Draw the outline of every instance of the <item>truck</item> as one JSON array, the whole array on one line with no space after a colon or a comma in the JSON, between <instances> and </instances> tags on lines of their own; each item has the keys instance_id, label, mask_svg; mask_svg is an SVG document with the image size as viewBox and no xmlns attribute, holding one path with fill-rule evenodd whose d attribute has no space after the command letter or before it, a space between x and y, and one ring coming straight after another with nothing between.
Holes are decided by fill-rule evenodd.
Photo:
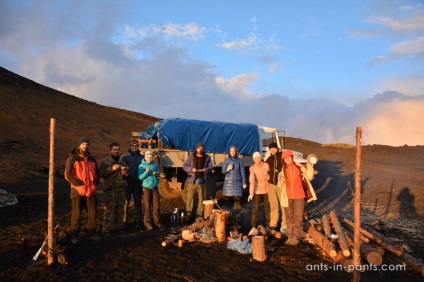
<instances>
[{"instance_id":1,"label":"truck","mask_svg":"<svg viewBox=\"0 0 424 282\"><path fill-rule=\"evenodd\" d=\"M175 187L179 182L183 188L187 174L182 168L184 162L190 153L195 151L196 144L200 142L204 144L204 150L211 158L214 168L213 172L214 178L211 182L216 181L223 181L224 176L221 172L224 161L228 156L228 148L233 145L237 147L239 158L242 158L248 176L249 166L253 164L252 156L254 152L260 152L264 161L270 155L268 146L272 143L276 143L278 148L282 149L284 140L284 135L280 138L276 129L271 127L259 126L249 123L235 123L176 118L158 120L156 123L149 126L145 132L132 132L131 139L139 142L140 150L143 154L147 151L152 151L155 155L155 160L158 165L161 177L169 182L171 187ZM295 161L300 162L306 162L302 153L293 151Z\"/></svg>"}]
</instances>

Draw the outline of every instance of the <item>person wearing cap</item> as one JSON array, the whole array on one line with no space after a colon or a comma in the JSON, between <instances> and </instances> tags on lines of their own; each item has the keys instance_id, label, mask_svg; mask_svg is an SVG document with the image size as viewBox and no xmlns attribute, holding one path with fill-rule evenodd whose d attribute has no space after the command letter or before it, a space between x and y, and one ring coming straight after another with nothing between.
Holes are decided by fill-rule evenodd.
<instances>
[{"instance_id":1,"label":"person wearing cap","mask_svg":"<svg viewBox=\"0 0 424 282\"><path fill-rule=\"evenodd\" d=\"M144 215L143 222L145 227L149 230L153 229L151 218L153 217L153 221L154 225L160 229L163 227L161 223L160 216L160 195L158 189L159 177L159 170L157 165L153 160L154 156L151 151L147 151L144 158L142 162L139 166L138 173L139 178L142 182L143 192L143 199Z\"/></svg>"},{"instance_id":2,"label":"person wearing cap","mask_svg":"<svg viewBox=\"0 0 424 282\"><path fill-rule=\"evenodd\" d=\"M103 220L102 233L107 236L110 235L110 231L120 231L123 227L123 221L125 213L124 213L126 201L125 194L125 189L127 185L127 182L124 178L128 172L126 163L121 160L119 155L120 151L120 145L114 142L109 145L110 155L100 162L99 169L100 178L103 178L104 189L103 190L105 210Z\"/></svg>"},{"instance_id":3,"label":"person wearing cap","mask_svg":"<svg viewBox=\"0 0 424 282\"><path fill-rule=\"evenodd\" d=\"M287 234L288 239L284 244L291 245L297 245L299 241L302 230L302 225L305 203L305 199L310 196L310 191L311 187L308 182L314 178L314 172L313 165L307 162L306 167L299 163L295 163L293 160L293 152L290 150L284 150L282 154L283 166L281 171L279 174L279 180L277 185L282 188L281 201L286 217Z\"/></svg>"},{"instance_id":4,"label":"person wearing cap","mask_svg":"<svg viewBox=\"0 0 424 282\"><path fill-rule=\"evenodd\" d=\"M141 228L142 216L142 191L141 182L138 176L138 170L139 166L144 158L139 149L139 143L136 139L130 141L130 148L127 153L121 156L121 161L126 163L129 167L128 171L128 175L126 178L128 184L125 191L126 201L124 219L124 227L128 227L128 213L129 207L132 197L134 202L134 213L135 219L134 228Z\"/></svg>"},{"instance_id":5,"label":"person wearing cap","mask_svg":"<svg viewBox=\"0 0 424 282\"><path fill-rule=\"evenodd\" d=\"M81 211L85 205L87 212L86 230L88 236L95 235L96 227L96 217L97 201L96 192L99 181L98 167L95 158L91 156L89 151L90 147L90 143L87 137L80 137L77 144L77 148L72 151L66 162L65 169L65 179L70 183L71 187L70 195L71 199L71 218L70 235L74 242L77 242L81 229L80 223L81 219Z\"/></svg>"},{"instance_id":6,"label":"person wearing cap","mask_svg":"<svg viewBox=\"0 0 424 282\"><path fill-rule=\"evenodd\" d=\"M266 159L266 163L270 166L270 177L268 181L269 187L268 197L270 205L270 229L277 230L278 223L280 214L280 210L282 210L281 230L284 230L286 227L284 209L282 209L280 204L281 190L277 185L278 181L278 175L281 170L282 166L282 153L275 142L268 145L270 156Z\"/></svg>"},{"instance_id":7,"label":"person wearing cap","mask_svg":"<svg viewBox=\"0 0 424 282\"><path fill-rule=\"evenodd\" d=\"M253 204L251 218L251 227L257 227L257 220L261 203L263 202L265 213L266 223L266 227L270 227L270 207L268 198L269 186L268 180L270 176L269 173L269 165L265 162L262 161L261 153L255 152L252 157L254 162L249 169L249 180L250 184L248 201L253 200Z\"/></svg>"},{"instance_id":8,"label":"person wearing cap","mask_svg":"<svg viewBox=\"0 0 424 282\"><path fill-rule=\"evenodd\" d=\"M206 183L208 179L208 175L212 172L213 167L211 159L208 155L204 153L204 147L203 143L197 143L195 152L190 154L183 164L183 168L188 174L184 193L186 194L186 207L187 217L190 218L192 217L194 204L194 198L196 194L198 195L197 216L200 217L203 215L203 201L206 197Z\"/></svg>"},{"instance_id":9,"label":"person wearing cap","mask_svg":"<svg viewBox=\"0 0 424 282\"><path fill-rule=\"evenodd\" d=\"M234 146L230 146L228 150L228 158L224 159L224 164L222 168L222 173L225 175L223 187L223 196L226 198L232 198L234 202L233 209L236 210L240 210L241 208L240 201L243 194L243 190L247 187L244 164L242 159L238 157L237 148Z\"/></svg>"}]
</instances>

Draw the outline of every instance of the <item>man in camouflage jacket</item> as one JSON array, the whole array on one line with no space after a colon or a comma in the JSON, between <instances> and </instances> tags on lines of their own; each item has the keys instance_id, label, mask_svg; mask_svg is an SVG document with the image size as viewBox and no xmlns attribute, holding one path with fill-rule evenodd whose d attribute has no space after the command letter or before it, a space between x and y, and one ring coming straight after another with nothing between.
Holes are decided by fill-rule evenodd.
<instances>
[{"instance_id":1,"label":"man in camouflage jacket","mask_svg":"<svg viewBox=\"0 0 424 282\"><path fill-rule=\"evenodd\" d=\"M110 231L122 229L123 222L125 213L124 208L126 203L125 194L125 189L127 185L127 181L122 177L128 173L126 163L122 161L119 161L120 146L117 142L110 145L110 155L101 161L99 169L100 173L100 177L104 179L104 195L105 209L103 222L102 233L109 234Z\"/></svg>"}]
</instances>

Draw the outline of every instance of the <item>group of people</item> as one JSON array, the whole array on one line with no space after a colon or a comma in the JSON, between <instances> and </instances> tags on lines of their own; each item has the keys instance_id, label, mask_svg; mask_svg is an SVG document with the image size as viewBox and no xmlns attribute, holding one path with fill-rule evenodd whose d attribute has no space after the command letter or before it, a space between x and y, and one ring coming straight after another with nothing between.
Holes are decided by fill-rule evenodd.
<instances>
[{"instance_id":1,"label":"group of people","mask_svg":"<svg viewBox=\"0 0 424 282\"><path fill-rule=\"evenodd\" d=\"M151 151L141 154L137 140L132 140L128 152L121 156L119 143L110 144L110 155L103 159L98 167L94 158L90 154L90 141L85 137L79 137L77 148L72 151L66 163L65 172L65 177L71 186L71 236L78 237L80 230L81 210L85 205L87 212L87 220L86 227L88 235L95 234L97 202L96 189L101 177L104 182L104 201L105 209L102 230L102 234L108 234L112 231L120 230L127 227L128 211L128 205L133 197L134 203L135 218L134 226L140 229L142 221L142 206L144 207L143 224L149 230L153 229L153 225L159 228L163 228L160 216L160 195L158 189L158 180L159 171ZM270 155L264 162L259 151L253 154L253 163L249 168L249 192L248 201L253 201L251 220L251 226L256 227L260 207L263 202L265 212L266 226L272 229L277 229L281 209L282 215L281 228L286 230L288 238L286 245L297 245L301 233L305 202L308 196L308 185L304 183L312 180L314 174L313 165L309 163L302 165L293 161L293 153L289 150L280 151L276 143L270 143L269 148ZM186 205L186 214L188 218L199 217L203 215L203 202L211 193L208 189L207 183L213 168L212 160L204 151L203 143L198 143L194 152L184 161L183 168L187 173L187 181L184 189ZM234 201L233 210L240 210L243 191L248 185L244 164L242 159L238 157L238 152L236 146L231 146L228 150L228 156L225 160L222 169L224 175L223 196ZM198 200L196 211L194 211L196 195Z\"/></svg>"},{"instance_id":2,"label":"group of people","mask_svg":"<svg viewBox=\"0 0 424 282\"><path fill-rule=\"evenodd\" d=\"M70 234L72 238L77 239L81 229L81 211L85 206L87 214L86 232L88 236L95 235L97 227L96 223L97 201L96 191L99 180L103 179L104 187L103 191L105 208L101 233L107 236L113 231L118 231L128 227L128 207L132 198L134 202L134 228L140 228L142 221L142 205L144 209L143 224L150 231L153 227L152 223L159 228L163 227L160 218L160 198L158 190L158 168L153 159L153 152L147 151L144 156L139 149L139 144L137 140L131 140L130 148L126 154L120 155L120 145L114 142L109 145L109 156L103 159L98 167L94 157L90 155L90 143L87 137L79 137L77 147L73 150L67 160L65 168L65 177L71 186L71 221Z\"/></svg>"},{"instance_id":3,"label":"group of people","mask_svg":"<svg viewBox=\"0 0 424 282\"><path fill-rule=\"evenodd\" d=\"M293 162L293 152L289 150L280 151L276 143L270 143L269 148L270 155L264 162L260 153L256 151L253 155L253 163L249 168L249 192L248 201L253 201L253 205L251 215L251 226L256 228L260 205L263 203L265 215L265 225L271 229L276 230L279 222L280 210L282 215L281 226L281 231L289 236L286 245L297 245L299 241L302 230L302 223L304 212L305 203L311 193L308 189L313 189L309 181L313 179L314 173L313 165L309 162L305 165ZM229 156L224 162L222 170L225 177L223 189L223 196L234 200L234 204L233 209L241 209L240 200L243 193L243 189L247 189L245 170L242 159L237 157L237 147L231 146L229 149Z\"/></svg>"}]
</instances>

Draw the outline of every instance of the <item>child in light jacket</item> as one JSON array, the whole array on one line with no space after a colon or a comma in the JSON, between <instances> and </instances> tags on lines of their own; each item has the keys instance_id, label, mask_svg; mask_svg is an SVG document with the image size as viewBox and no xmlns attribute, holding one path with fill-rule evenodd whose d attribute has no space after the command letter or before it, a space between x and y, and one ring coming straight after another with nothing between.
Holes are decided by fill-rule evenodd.
<instances>
[{"instance_id":1,"label":"child in light jacket","mask_svg":"<svg viewBox=\"0 0 424 282\"><path fill-rule=\"evenodd\" d=\"M251 219L251 224L252 228L256 227L257 221L260 205L263 201L265 211L266 223L266 227L269 227L270 221L270 206L268 196L268 189L269 169L269 165L265 162L263 162L261 156L259 152L255 152L253 155L254 164L251 165L249 169L250 174L249 178L250 186L249 192L249 196L248 200L251 201L253 198L253 205Z\"/></svg>"}]
</instances>

